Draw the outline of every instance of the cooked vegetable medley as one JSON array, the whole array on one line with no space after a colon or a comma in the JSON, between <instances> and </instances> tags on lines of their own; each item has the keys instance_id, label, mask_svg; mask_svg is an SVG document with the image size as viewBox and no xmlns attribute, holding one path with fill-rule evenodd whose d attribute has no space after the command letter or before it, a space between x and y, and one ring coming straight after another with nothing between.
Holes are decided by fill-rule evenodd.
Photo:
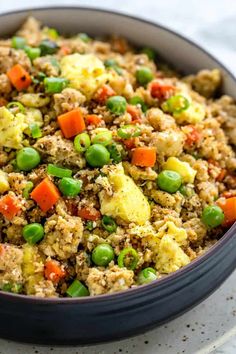
<instances>
[{"instance_id":1,"label":"cooked vegetable medley","mask_svg":"<svg viewBox=\"0 0 236 354\"><path fill-rule=\"evenodd\" d=\"M218 96L222 78L218 69L203 71L183 78L160 61L156 52L151 48L134 48L122 38L114 37L102 40L93 39L83 32L69 38L62 37L54 28L43 27L35 18L28 18L13 38L0 41L0 279L0 290L42 297L72 297L91 296L121 291L158 280L188 264L209 249L236 220L236 160L233 148L236 143L236 104L230 96Z\"/></svg>"}]
</instances>

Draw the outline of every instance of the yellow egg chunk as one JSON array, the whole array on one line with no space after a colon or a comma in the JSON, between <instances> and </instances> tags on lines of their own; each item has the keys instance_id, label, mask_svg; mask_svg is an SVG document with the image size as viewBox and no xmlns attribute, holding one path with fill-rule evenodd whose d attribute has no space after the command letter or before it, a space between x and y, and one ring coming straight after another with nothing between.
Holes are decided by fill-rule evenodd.
<instances>
[{"instance_id":1,"label":"yellow egg chunk","mask_svg":"<svg viewBox=\"0 0 236 354\"><path fill-rule=\"evenodd\" d=\"M114 169L109 172L108 179L112 187L113 193L114 194L110 195L104 190L100 192L99 196L101 207L101 214L111 216L115 218L119 217L120 218L127 222L133 222L142 225L148 221L150 217L150 207L147 199L139 188L132 179L132 178L124 174L124 170L121 164L115 167Z\"/></svg>"},{"instance_id":2,"label":"yellow egg chunk","mask_svg":"<svg viewBox=\"0 0 236 354\"><path fill-rule=\"evenodd\" d=\"M93 54L80 54L76 53L63 57L60 63L61 67L61 76L69 80L69 86L80 91L89 99L97 90L100 86L104 84L109 78L111 74L107 73L102 61L97 57Z\"/></svg>"},{"instance_id":3,"label":"yellow egg chunk","mask_svg":"<svg viewBox=\"0 0 236 354\"><path fill-rule=\"evenodd\" d=\"M180 124L186 122L186 123L195 124L201 122L205 117L205 113L206 113L204 105L201 104L196 102L192 102L188 108L188 109L178 113L174 113L173 115L177 122L178 123Z\"/></svg>"},{"instance_id":4,"label":"yellow egg chunk","mask_svg":"<svg viewBox=\"0 0 236 354\"><path fill-rule=\"evenodd\" d=\"M29 127L31 125L29 124L35 123L40 127L42 127L43 123L43 119L42 114L40 110L35 108L27 108L25 112L25 123L27 124L27 128L25 129L24 133L28 135L31 135L31 131Z\"/></svg>"},{"instance_id":5,"label":"yellow egg chunk","mask_svg":"<svg viewBox=\"0 0 236 354\"><path fill-rule=\"evenodd\" d=\"M22 147L23 133L23 132L27 127L26 123L25 122L25 117L23 114L19 113L15 115L14 115L5 107L0 107L0 147L5 147L9 148L18 149Z\"/></svg>"},{"instance_id":6,"label":"yellow egg chunk","mask_svg":"<svg viewBox=\"0 0 236 354\"><path fill-rule=\"evenodd\" d=\"M0 194L4 193L10 189L9 183L8 181L8 177L7 173L1 170L0 171Z\"/></svg>"},{"instance_id":7,"label":"yellow egg chunk","mask_svg":"<svg viewBox=\"0 0 236 354\"><path fill-rule=\"evenodd\" d=\"M166 274L173 272L190 263L190 259L189 258L184 252L178 244L172 237L171 235L167 234L165 235L164 235L160 242L156 265L156 269L162 273L168 273Z\"/></svg>"},{"instance_id":8,"label":"yellow egg chunk","mask_svg":"<svg viewBox=\"0 0 236 354\"><path fill-rule=\"evenodd\" d=\"M171 170L176 172L180 174L182 178L183 182L188 183L194 183L194 180L197 172L189 165L189 163L181 161L178 158L174 157L169 157L165 163L164 162L163 169L166 170Z\"/></svg>"}]
</instances>

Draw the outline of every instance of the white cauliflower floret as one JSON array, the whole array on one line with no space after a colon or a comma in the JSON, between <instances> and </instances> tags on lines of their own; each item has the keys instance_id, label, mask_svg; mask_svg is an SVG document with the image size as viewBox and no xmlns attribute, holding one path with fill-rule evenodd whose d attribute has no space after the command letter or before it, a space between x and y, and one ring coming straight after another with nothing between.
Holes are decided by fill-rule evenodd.
<instances>
[{"instance_id":1,"label":"white cauliflower floret","mask_svg":"<svg viewBox=\"0 0 236 354\"><path fill-rule=\"evenodd\" d=\"M110 74L106 72L104 65L100 59L93 54L80 54L76 53L63 57L60 63L61 67L61 75L66 78L70 81L69 86L80 91L89 99L97 90L100 86L104 84L110 78Z\"/></svg>"},{"instance_id":2,"label":"white cauliflower floret","mask_svg":"<svg viewBox=\"0 0 236 354\"><path fill-rule=\"evenodd\" d=\"M180 155L182 153L185 140L185 137L183 133L179 130L167 130L169 131L165 131L157 133L156 133L152 142L153 145L157 147L157 153L167 157Z\"/></svg>"},{"instance_id":3,"label":"white cauliflower floret","mask_svg":"<svg viewBox=\"0 0 236 354\"><path fill-rule=\"evenodd\" d=\"M23 114L19 113L15 115L14 115L5 107L0 107L0 147L7 147L9 148L18 149L22 147L23 135L23 131L26 129L27 125L25 122L25 117Z\"/></svg>"},{"instance_id":4,"label":"white cauliflower floret","mask_svg":"<svg viewBox=\"0 0 236 354\"><path fill-rule=\"evenodd\" d=\"M108 178L109 182L112 186L113 194L112 196L107 194L105 190L101 191L99 195L101 206L101 213L104 215L108 215L116 218L118 217L128 222L134 222L141 225L148 221L150 217L150 207L148 201L139 188L135 183L131 177L124 175L124 170L121 164L115 166L109 171Z\"/></svg>"}]
</instances>

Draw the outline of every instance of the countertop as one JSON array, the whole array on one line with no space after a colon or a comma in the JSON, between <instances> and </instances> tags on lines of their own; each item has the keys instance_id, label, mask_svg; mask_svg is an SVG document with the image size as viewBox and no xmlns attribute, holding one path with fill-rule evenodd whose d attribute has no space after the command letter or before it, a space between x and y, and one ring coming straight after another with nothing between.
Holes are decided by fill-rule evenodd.
<instances>
[{"instance_id":1,"label":"countertop","mask_svg":"<svg viewBox=\"0 0 236 354\"><path fill-rule=\"evenodd\" d=\"M115 353L138 354L176 354L180 353L193 354L205 354L209 353L220 354L236 354L236 273L235 271L227 281L215 293L202 303L184 315L168 324L157 329L137 337L119 342L92 347L76 348L56 348L25 345L0 340L0 354L111 354ZM167 0L163 1L153 0L144 1L138 0L119 1L115 0L90 0L84 1L68 0L9 0L5 2L0 0L0 12L35 6L54 5L80 5L112 9L150 19L186 35L203 46L222 61L228 68L236 74L236 1L230 0Z\"/></svg>"}]
</instances>

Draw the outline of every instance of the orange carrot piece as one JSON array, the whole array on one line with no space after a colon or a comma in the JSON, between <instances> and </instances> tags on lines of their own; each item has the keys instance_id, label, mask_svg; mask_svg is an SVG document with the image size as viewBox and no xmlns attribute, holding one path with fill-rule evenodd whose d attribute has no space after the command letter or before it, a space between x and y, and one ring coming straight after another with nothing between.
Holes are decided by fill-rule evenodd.
<instances>
[{"instance_id":1,"label":"orange carrot piece","mask_svg":"<svg viewBox=\"0 0 236 354\"><path fill-rule=\"evenodd\" d=\"M150 92L152 97L155 98L162 100L164 99L168 99L174 92L175 91L175 87L171 85L169 85L162 83L159 81L153 81L150 85Z\"/></svg>"},{"instance_id":2,"label":"orange carrot piece","mask_svg":"<svg viewBox=\"0 0 236 354\"><path fill-rule=\"evenodd\" d=\"M58 122L63 134L66 138L71 138L75 136L85 130L86 128L85 122L81 112L80 109L75 109L59 116L58 117Z\"/></svg>"},{"instance_id":3,"label":"orange carrot piece","mask_svg":"<svg viewBox=\"0 0 236 354\"><path fill-rule=\"evenodd\" d=\"M226 176L227 172L227 170L225 169L221 169L220 173L219 174L216 178L216 181L221 182L223 181Z\"/></svg>"},{"instance_id":4,"label":"orange carrot piece","mask_svg":"<svg viewBox=\"0 0 236 354\"><path fill-rule=\"evenodd\" d=\"M184 131L186 134L186 138L185 143L190 147L191 147L195 144L199 142L201 138L201 136L197 129L192 125L189 125L184 127Z\"/></svg>"},{"instance_id":5,"label":"orange carrot piece","mask_svg":"<svg viewBox=\"0 0 236 354\"><path fill-rule=\"evenodd\" d=\"M19 64L17 64L11 68L7 73L7 75L13 86L19 91L21 91L27 88L31 84L32 80L29 73Z\"/></svg>"},{"instance_id":6,"label":"orange carrot piece","mask_svg":"<svg viewBox=\"0 0 236 354\"><path fill-rule=\"evenodd\" d=\"M225 217L223 224L223 226L231 226L236 220L236 197L230 197L232 198L225 199L221 198L217 200L216 204L223 210Z\"/></svg>"},{"instance_id":7,"label":"orange carrot piece","mask_svg":"<svg viewBox=\"0 0 236 354\"><path fill-rule=\"evenodd\" d=\"M123 144L125 145L127 149L133 149L136 145L137 138L131 138L129 139L125 139L123 140Z\"/></svg>"},{"instance_id":8,"label":"orange carrot piece","mask_svg":"<svg viewBox=\"0 0 236 354\"><path fill-rule=\"evenodd\" d=\"M60 194L56 186L47 178L45 178L42 182L35 187L31 193L31 197L39 206L43 212L46 212L54 206L57 202L60 197Z\"/></svg>"},{"instance_id":9,"label":"orange carrot piece","mask_svg":"<svg viewBox=\"0 0 236 354\"><path fill-rule=\"evenodd\" d=\"M62 45L58 53L64 55L64 56L70 54L71 52L71 48L69 46L63 45Z\"/></svg>"},{"instance_id":10,"label":"orange carrot piece","mask_svg":"<svg viewBox=\"0 0 236 354\"><path fill-rule=\"evenodd\" d=\"M132 105L128 105L126 111L130 114L132 119L131 124L136 124L141 122L141 116L139 108Z\"/></svg>"},{"instance_id":11,"label":"orange carrot piece","mask_svg":"<svg viewBox=\"0 0 236 354\"><path fill-rule=\"evenodd\" d=\"M91 115L87 115L85 118L87 125L91 125L98 126L102 121L102 117L101 119L98 115L92 114Z\"/></svg>"},{"instance_id":12,"label":"orange carrot piece","mask_svg":"<svg viewBox=\"0 0 236 354\"><path fill-rule=\"evenodd\" d=\"M82 218L83 219L95 221L99 219L101 216L100 212L97 210L98 209L85 207L78 210L78 216Z\"/></svg>"},{"instance_id":13,"label":"orange carrot piece","mask_svg":"<svg viewBox=\"0 0 236 354\"><path fill-rule=\"evenodd\" d=\"M98 103L103 104L105 103L108 98L115 95L116 94L114 90L108 85L104 84L106 85L101 86L98 90L95 95L95 99Z\"/></svg>"},{"instance_id":14,"label":"orange carrot piece","mask_svg":"<svg viewBox=\"0 0 236 354\"><path fill-rule=\"evenodd\" d=\"M44 275L47 280L51 280L54 283L58 283L66 274L66 273L62 268L59 263L59 262L53 260L50 260L46 261L44 269Z\"/></svg>"},{"instance_id":15,"label":"orange carrot piece","mask_svg":"<svg viewBox=\"0 0 236 354\"><path fill-rule=\"evenodd\" d=\"M131 163L134 165L144 167L152 167L155 165L156 159L156 149L152 147L137 147L139 148L135 148L133 152L132 159Z\"/></svg>"},{"instance_id":16,"label":"orange carrot piece","mask_svg":"<svg viewBox=\"0 0 236 354\"><path fill-rule=\"evenodd\" d=\"M5 98L0 98L0 107L5 106L9 103L8 102Z\"/></svg>"},{"instance_id":17,"label":"orange carrot piece","mask_svg":"<svg viewBox=\"0 0 236 354\"><path fill-rule=\"evenodd\" d=\"M0 213L2 213L6 219L10 220L14 219L12 218L17 215L21 209L20 204L19 206L17 198L13 195L11 195L7 194L0 199Z\"/></svg>"}]
</instances>

